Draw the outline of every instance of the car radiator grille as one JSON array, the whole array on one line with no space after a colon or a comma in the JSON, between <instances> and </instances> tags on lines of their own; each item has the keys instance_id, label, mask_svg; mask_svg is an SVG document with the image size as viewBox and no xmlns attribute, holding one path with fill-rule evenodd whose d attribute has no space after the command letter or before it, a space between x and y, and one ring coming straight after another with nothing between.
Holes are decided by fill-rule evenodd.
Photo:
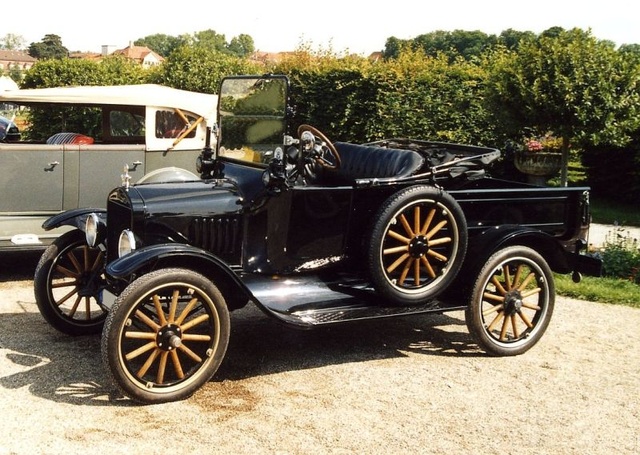
<instances>
[{"instance_id":1,"label":"car radiator grille","mask_svg":"<svg viewBox=\"0 0 640 455\"><path fill-rule=\"evenodd\" d=\"M200 247L213 253L228 261L235 262L239 259L241 247L241 223L239 219L234 217L214 217L210 218L200 218L193 221L190 226L189 233L189 237L193 245Z\"/></svg>"},{"instance_id":2,"label":"car radiator grille","mask_svg":"<svg viewBox=\"0 0 640 455\"><path fill-rule=\"evenodd\" d=\"M126 229L133 230L133 211L129 205L109 200L107 206L108 211L107 216L108 235L107 236L107 251L108 263L118 258L118 242L121 232Z\"/></svg>"}]
</instances>

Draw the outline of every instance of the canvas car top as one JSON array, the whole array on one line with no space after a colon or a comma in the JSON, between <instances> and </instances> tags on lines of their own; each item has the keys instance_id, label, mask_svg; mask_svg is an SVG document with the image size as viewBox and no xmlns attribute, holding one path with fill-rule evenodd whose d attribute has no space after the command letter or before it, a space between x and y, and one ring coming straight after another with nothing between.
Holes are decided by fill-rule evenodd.
<instances>
[{"instance_id":1,"label":"canvas car top","mask_svg":"<svg viewBox=\"0 0 640 455\"><path fill-rule=\"evenodd\" d=\"M0 103L37 104L58 103L96 105L123 105L152 106L178 108L193 112L203 117L208 121L216 119L217 95L182 90L155 84L141 84L137 85L103 86L77 86L0 91Z\"/></svg>"}]
</instances>

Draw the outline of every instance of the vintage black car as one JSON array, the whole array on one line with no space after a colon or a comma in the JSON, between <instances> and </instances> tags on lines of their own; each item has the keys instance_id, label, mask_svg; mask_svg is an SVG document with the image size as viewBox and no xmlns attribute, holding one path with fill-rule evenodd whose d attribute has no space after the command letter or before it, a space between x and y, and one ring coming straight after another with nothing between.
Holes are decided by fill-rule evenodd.
<instances>
[{"instance_id":1,"label":"vintage black car","mask_svg":"<svg viewBox=\"0 0 640 455\"><path fill-rule=\"evenodd\" d=\"M554 272L598 274L600 263L584 255L590 217L588 188L547 188L490 178L485 167L501 155L497 149L399 138L364 144L332 142L317 128L302 123L292 135L288 79L271 75L224 78L219 95L216 150L207 145L198 160L199 177L174 169L162 170L132 186L125 171L122 185L108 195L106 210L78 209L50 218L44 227L77 226L49 247L42 257L35 273L35 292L41 313L53 327L72 335L102 332L103 359L116 385L126 395L141 402L156 403L186 398L211 378L223 360L230 336L230 313L251 302L276 319L293 327L304 328L372 319L465 309L467 326L481 348L491 355L518 355L532 348L545 332L555 306Z\"/></svg>"}]
</instances>

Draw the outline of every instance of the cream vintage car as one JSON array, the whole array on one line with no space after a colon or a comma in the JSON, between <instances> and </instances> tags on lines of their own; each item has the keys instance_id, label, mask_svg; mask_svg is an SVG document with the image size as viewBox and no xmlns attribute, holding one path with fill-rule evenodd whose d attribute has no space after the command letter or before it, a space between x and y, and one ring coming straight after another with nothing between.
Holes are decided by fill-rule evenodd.
<instances>
[{"instance_id":1,"label":"cream vintage car","mask_svg":"<svg viewBox=\"0 0 640 455\"><path fill-rule=\"evenodd\" d=\"M195 163L216 120L217 95L198 93L150 84L116 86L84 86L0 91L0 115L15 123L20 130L20 140L0 140L0 187L2 191L0 202L0 251L33 249L45 247L64 231L59 229L45 231L41 224L54 214L80 207L105 207L105 194L121 183L121 174L128 174L132 185L147 173L163 168L174 168L195 172Z\"/></svg>"}]
</instances>

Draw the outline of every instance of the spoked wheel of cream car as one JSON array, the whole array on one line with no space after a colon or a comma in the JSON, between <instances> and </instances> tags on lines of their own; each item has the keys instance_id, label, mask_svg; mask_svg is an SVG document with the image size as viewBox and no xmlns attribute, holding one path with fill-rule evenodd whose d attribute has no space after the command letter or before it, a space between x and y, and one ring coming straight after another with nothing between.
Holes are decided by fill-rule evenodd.
<instances>
[{"instance_id":1,"label":"spoked wheel of cream car","mask_svg":"<svg viewBox=\"0 0 640 455\"><path fill-rule=\"evenodd\" d=\"M159 403L185 399L213 377L224 357L229 340L230 326L229 313L224 298L215 285L202 275L185 269L172 268L158 270L142 276L129 285L116 300L107 318L102 337L102 358L115 384L126 396L144 403Z\"/></svg>"},{"instance_id":2,"label":"spoked wheel of cream car","mask_svg":"<svg viewBox=\"0 0 640 455\"><path fill-rule=\"evenodd\" d=\"M368 265L372 281L377 291L397 304L413 304L422 303L438 295L452 283L462 265L467 247L467 225L462 209L452 196L438 188L426 185L417 185L403 189L391 196L385 201L376 215L371 235L368 252Z\"/></svg>"},{"instance_id":3,"label":"spoked wheel of cream car","mask_svg":"<svg viewBox=\"0 0 640 455\"><path fill-rule=\"evenodd\" d=\"M36 268L34 279L34 289L36 302L41 313L48 323L59 331L71 335L83 335L101 333L107 313L101 305L103 290L105 285L104 270L104 252L97 248L88 247L84 233L79 230L72 230L58 237L43 253Z\"/></svg>"},{"instance_id":4,"label":"spoked wheel of cream car","mask_svg":"<svg viewBox=\"0 0 640 455\"><path fill-rule=\"evenodd\" d=\"M501 356L519 355L527 351L537 343L548 327L553 311L555 299L555 291L552 273L547 263L536 251L524 246L511 246L494 253L485 264L478 277L474 286L470 303L466 311L466 320L469 331L483 350L492 355Z\"/></svg>"}]
</instances>

